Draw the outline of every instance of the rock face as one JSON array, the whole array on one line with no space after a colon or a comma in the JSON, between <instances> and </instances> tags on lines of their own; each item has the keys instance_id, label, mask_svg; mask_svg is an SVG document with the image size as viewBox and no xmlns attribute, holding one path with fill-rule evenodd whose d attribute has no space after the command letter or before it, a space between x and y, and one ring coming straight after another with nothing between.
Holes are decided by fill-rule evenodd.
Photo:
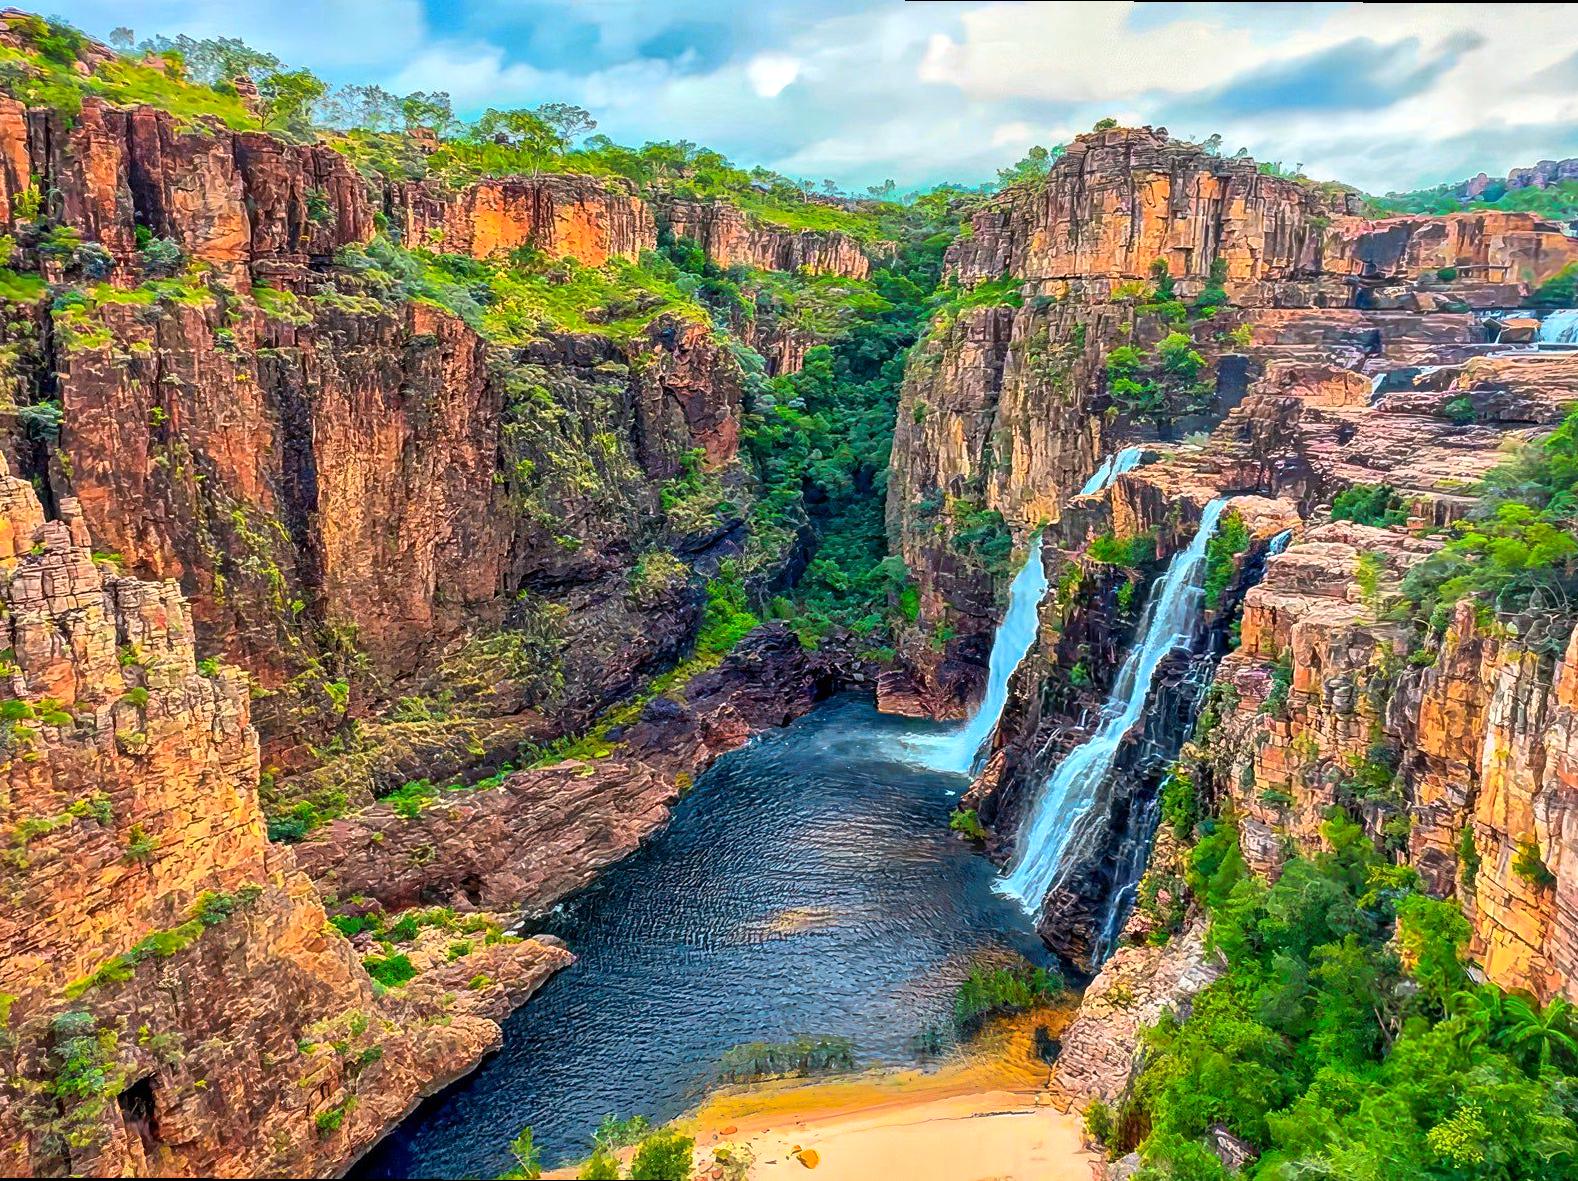
<instances>
[{"instance_id":1,"label":"rock face","mask_svg":"<svg viewBox=\"0 0 1578 1181\"><path fill-rule=\"evenodd\" d=\"M656 246L656 227L650 210L628 183L570 175L551 175L527 178L486 179L455 192L434 181L392 186L384 199L391 223L399 227L403 241L439 251L485 258L526 246L556 257L569 257L587 266L601 266L613 257L633 260Z\"/></svg>"},{"instance_id":2,"label":"rock face","mask_svg":"<svg viewBox=\"0 0 1578 1181\"><path fill-rule=\"evenodd\" d=\"M1566 821L1568 633L1525 618L1493 633L1460 615L1433 668L1410 650L1405 627L1383 619L1404 573L1440 545L1421 534L1469 513L1476 483L1516 446L1554 428L1578 395L1578 360L1561 354L1505 355L1469 306L1518 301L1573 258L1573 241L1537 218L1495 212L1368 221L1318 193L1140 130L1084 137L1044 182L1006 193L950 251L949 266L961 283L998 282L1002 302L942 313L908 367L895 438L887 524L918 591L918 624L903 646L911 678L889 677L884 699L905 712L963 713L977 689L1006 583L1016 564L980 541L1042 532L1049 583L1038 640L1012 681L992 760L965 800L993 830L992 853L1007 857L1030 799L1099 710L1138 622L1117 596L1143 594L1146 580L1090 558L1092 538L1151 536L1160 561L1186 545L1201 505L1225 497L1251 537L1235 561L1223 603L1265 573L1246 599L1241 636L1214 676L1231 707L1210 746L1210 782L1236 815L1247 860L1273 874L1288 847L1315 847L1326 808L1343 802L1438 895L1458 895L1474 926L1473 952L1492 980L1545 997L1571 987L1572 927ZM1189 733L1189 707L1167 737L1155 724L1211 678L1208 637L1191 664L1177 656L1158 670L1155 692L1098 801L1107 827L1146 842L1154 796L1133 770ZM1138 419L1115 401L1110 361L1121 347L1146 355L1170 332L1186 338L1215 382L1209 398L1164 421ZM1042 934L1079 960L1129 868L1121 851L1076 843L1046 910ZM1356 483L1391 485L1410 524L1383 530L1324 520L1331 497ZM1076 494L1105 455L1135 446L1141 463L1089 497ZM1215 270L1233 306L1207 316L1189 309ZM1176 305L1145 275L1165 260ZM1266 543L1287 531L1294 545L1267 561ZM1285 676L1287 705L1262 708ZM1199 623L1204 638L1221 619L1208 610Z\"/></svg>"},{"instance_id":3,"label":"rock face","mask_svg":"<svg viewBox=\"0 0 1578 1181\"><path fill-rule=\"evenodd\" d=\"M27 482L0 473L0 543L6 635L3 826L8 903L0 913L0 990L8 994L7 1087L0 1113L5 1171L12 1174L333 1175L428 1092L466 1071L499 1040L497 1001L446 992L443 982L420 981L382 998L288 851L267 843L256 791L259 767L244 678L233 668L195 660L191 615L176 585L131 579L94 560L79 507L68 498L49 522ZM489 962L521 1000L572 957L558 947L529 940L501 946Z\"/></svg>"},{"instance_id":4,"label":"rock face","mask_svg":"<svg viewBox=\"0 0 1578 1181\"><path fill-rule=\"evenodd\" d=\"M839 655L806 652L788 627L770 624L749 636L716 669L689 680L678 697L657 697L619 737L620 745L611 757L517 772L492 789L455 793L410 817L381 804L330 825L296 848L301 865L326 893L374 898L389 910L424 903L449 903L460 908L522 906L529 916L543 913L564 897L590 883L599 870L627 855L667 822L671 806L694 776L720 756L765 729L789 723L844 684L847 666Z\"/></svg>"},{"instance_id":5,"label":"rock face","mask_svg":"<svg viewBox=\"0 0 1578 1181\"><path fill-rule=\"evenodd\" d=\"M1540 996L1574 995L1575 883L1571 850L1573 653L1569 636L1548 634L1536 618L1514 638L1481 627L1469 603L1461 603L1431 663L1409 661L1404 629L1376 618L1388 586L1434 547L1398 531L1332 524L1316 529L1268 565L1266 580L1246 598L1242 647L1224 661L1217 675L1236 705L1212 746L1217 764L1213 781L1239 815L1240 844L1252 869L1274 875L1284 856L1284 839L1303 849L1318 848L1324 811L1336 802L1355 810L1377 838L1418 871L1433 894L1458 896L1473 926L1471 953L1492 982ZM1357 579L1361 554L1382 557L1380 598L1367 601ZM1265 713L1274 660L1292 669L1285 709ZM1356 789L1372 766L1384 766L1387 781ZM1531 854L1546 874L1529 869Z\"/></svg>"},{"instance_id":6,"label":"rock face","mask_svg":"<svg viewBox=\"0 0 1578 1181\"><path fill-rule=\"evenodd\" d=\"M1219 957L1205 951L1203 930L1197 929L1175 937L1162 947L1136 946L1122 948L1105 965L1083 994L1079 1014L1064 1033L1053 1082L1083 1104L1095 1100L1115 1102L1126 1090L1140 1067L1140 1033L1166 1013L1180 1020L1186 1017L1190 1000L1219 976L1223 969Z\"/></svg>"},{"instance_id":7,"label":"rock face","mask_svg":"<svg viewBox=\"0 0 1578 1181\"><path fill-rule=\"evenodd\" d=\"M200 135L183 131L172 114L152 107L118 108L89 97L69 126L59 111L25 109L13 99L0 97L0 187L7 198L4 223L7 233L19 233L27 219L18 210L18 196L31 188L60 203L49 212L110 252L118 275L135 274L136 225L176 242L190 256L210 264L229 281L249 286L253 273L286 272L372 236L373 221L364 183L343 157L326 147L288 145L261 133L209 129Z\"/></svg>"},{"instance_id":8,"label":"rock face","mask_svg":"<svg viewBox=\"0 0 1578 1181\"><path fill-rule=\"evenodd\" d=\"M1530 214L1496 212L1370 220L1350 213L1348 197L1259 172L1251 161L1222 159L1143 127L1080 136L1041 184L1014 187L978 213L947 254L947 276L962 286L1004 282L1001 303L940 314L908 366L895 432L887 506L890 545L903 556L919 592L920 616L901 648L939 714L963 713L976 691L1012 564L982 560L982 524L1022 545L1039 524L1056 521L1101 460L1123 446L1178 439L1235 414L1254 431L1275 431L1264 398L1291 392L1330 444L1367 417L1371 377L1407 365L1462 364L1489 350L1490 333L1467 309L1514 304L1578 256L1578 241ZM1172 335L1184 335L1203 363L1208 393L1163 419L1132 414L1114 399L1107 363L1120 347L1150 354ZM1387 409L1437 417L1461 393L1499 430L1516 418L1546 423L1557 400L1539 394L1539 374L1516 363L1484 357L1451 393L1433 381L1412 403ZM1443 482L1470 479L1485 469L1448 473L1442 449L1462 449L1456 436L1428 455L1416 457L1407 431L1397 432L1394 458L1407 469L1426 462ZM1291 484L1291 472L1269 482L1247 465L1214 485L1230 491L1279 491ZM1209 288L1214 267L1233 309L1202 316L1185 306ZM1167 268L1176 302L1164 315L1149 276L1159 263ZM1213 438L1212 452L1247 454L1232 433ZM1382 389L1413 392L1415 382L1400 372ZM1493 449L1470 447L1494 462Z\"/></svg>"},{"instance_id":9,"label":"rock face","mask_svg":"<svg viewBox=\"0 0 1578 1181\"><path fill-rule=\"evenodd\" d=\"M1543 188L1556 184L1578 180L1578 159L1571 158L1558 161L1542 160L1532 167L1511 169L1502 182L1506 189L1516 189L1530 187ZM1457 191L1460 196L1471 199L1479 196L1497 182L1482 172L1458 187Z\"/></svg>"},{"instance_id":10,"label":"rock face","mask_svg":"<svg viewBox=\"0 0 1578 1181\"><path fill-rule=\"evenodd\" d=\"M725 202L665 198L658 202L658 218L673 238L694 240L719 267L744 266L776 271L804 270L814 274L833 274L853 278L866 278L872 261L865 247L852 236L837 231L792 230L766 223Z\"/></svg>"}]
</instances>

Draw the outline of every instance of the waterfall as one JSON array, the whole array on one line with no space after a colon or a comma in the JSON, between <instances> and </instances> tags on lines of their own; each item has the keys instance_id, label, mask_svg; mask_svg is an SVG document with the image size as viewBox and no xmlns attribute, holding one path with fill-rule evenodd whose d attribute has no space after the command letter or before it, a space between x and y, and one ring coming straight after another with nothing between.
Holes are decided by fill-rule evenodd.
<instances>
[{"instance_id":1,"label":"waterfall","mask_svg":"<svg viewBox=\"0 0 1578 1181\"><path fill-rule=\"evenodd\" d=\"M1541 322L1536 339L1538 344L1578 345L1578 309L1564 309L1550 312Z\"/></svg>"},{"instance_id":2,"label":"waterfall","mask_svg":"<svg viewBox=\"0 0 1578 1181\"><path fill-rule=\"evenodd\" d=\"M1025 562L1010 585L1008 608L996 633L991 650L986 691L975 713L958 729L943 734L910 736L903 743L924 765L940 770L969 774L979 752L994 731L1005 706L1009 681L1035 640L1039 625L1038 608L1048 586L1042 559L1042 537L1038 532L1032 539Z\"/></svg>"},{"instance_id":3,"label":"waterfall","mask_svg":"<svg viewBox=\"0 0 1578 1181\"><path fill-rule=\"evenodd\" d=\"M1099 492L1110 486L1117 476L1133 469L1139 465L1142 449L1138 447L1127 447L1108 457L1096 470L1080 491L1079 496L1088 496Z\"/></svg>"},{"instance_id":4,"label":"waterfall","mask_svg":"<svg viewBox=\"0 0 1578 1181\"><path fill-rule=\"evenodd\" d=\"M1119 672L1095 733L1063 759L1044 785L1020 829L1016 858L1007 876L995 888L1017 900L1033 916L1038 914L1056 875L1075 824L1089 808L1097 792L1111 772L1121 746L1144 709L1156 671L1166 656L1192 640L1203 598L1202 581L1206 548L1226 503L1219 498L1205 506L1198 531L1188 548L1175 556L1144 610L1134 645Z\"/></svg>"},{"instance_id":5,"label":"waterfall","mask_svg":"<svg viewBox=\"0 0 1578 1181\"><path fill-rule=\"evenodd\" d=\"M1286 550L1292 538L1293 530L1287 529L1275 535L1268 543L1267 552L1267 557L1278 555Z\"/></svg>"}]
</instances>

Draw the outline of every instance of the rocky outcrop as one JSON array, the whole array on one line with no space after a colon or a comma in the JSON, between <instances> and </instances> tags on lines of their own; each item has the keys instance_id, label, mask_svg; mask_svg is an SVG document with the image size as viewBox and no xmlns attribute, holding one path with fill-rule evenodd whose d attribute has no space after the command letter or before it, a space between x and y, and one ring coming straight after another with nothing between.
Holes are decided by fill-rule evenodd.
<instances>
[{"instance_id":1,"label":"rocky outcrop","mask_svg":"<svg viewBox=\"0 0 1578 1181\"><path fill-rule=\"evenodd\" d=\"M566 690L571 701L594 705L616 694L643 666L672 657L690 614L680 611L673 634L629 616L627 569L660 522L659 488L696 449L710 470L728 469L736 455L740 391L736 364L702 325L662 318L629 347L598 337L552 338L522 353L493 349L452 315L424 303L393 306L326 298L294 301L282 315L220 289L197 288L189 298L102 304L92 310L92 329L60 357L59 394L65 417L54 480L79 498L93 535L135 570L180 581L193 598L200 632L275 688L299 673L327 647L350 645L385 684L427 670L472 630L518 625L565 609L632 643L635 661L578 662ZM269 709L262 718L270 737L299 723Z\"/></svg>"},{"instance_id":2,"label":"rocky outcrop","mask_svg":"<svg viewBox=\"0 0 1578 1181\"><path fill-rule=\"evenodd\" d=\"M287 850L268 844L256 792L259 743L249 723L245 680L235 668L196 660L191 616L176 585L130 579L93 556L82 514L69 498L48 522L27 482L0 473L0 545L6 637L0 807L7 900L0 912L0 990L7 994L7 1084L0 1105L4 1171L16 1175L333 1175L429 1092L464 1072L498 1042L498 998L449 993L447 981L416 980L381 997L349 944L328 923L318 896ZM522 1000L570 956L550 944L519 940L489 955L489 970L508 983L506 1001Z\"/></svg>"},{"instance_id":3,"label":"rocky outcrop","mask_svg":"<svg viewBox=\"0 0 1578 1181\"><path fill-rule=\"evenodd\" d=\"M742 266L774 271L806 271L813 274L831 274L863 279L870 274L871 252L879 250L839 231L795 230L771 224L723 201L700 201L661 196L656 202L659 221L673 238L693 240L720 267ZM890 244L881 244L879 255L891 251Z\"/></svg>"},{"instance_id":4,"label":"rocky outcrop","mask_svg":"<svg viewBox=\"0 0 1578 1181\"><path fill-rule=\"evenodd\" d=\"M328 259L340 246L369 239L374 229L365 183L342 156L327 147L291 145L259 132L236 132L213 124L187 129L169 112L148 106L122 108L88 97L73 120L49 108L26 111L15 100L0 97L0 186L7 198L3 227L26 243L30 219L19 210L18 197L26 191L50 196L46 214L108 251L118 276L138 276L136 226L173 241L190 257L209 264L228 281L245 289L256 275L293 272L310 261Z\"/></svg>"},{"instance_id":5,"label":"rocky outcrop","mask_svg":"<svg viewBox=\"0 0 1578 1181\"><path fill-rule=\"evenodd\" d=\"M1123 947L1110 958L1082 995L1079 1013L1063 1034L1052 1082L1082 1105L1093 1101L1114 1102L1126 1092L1140 1065L1140 1034L1166 1013L1178 1020L1186 1019L1191 999L1223 973L1221 957L1204 949L1204 931L1198 927L1159 946L1144 945Z\"/></svg>"},{"instance_id":6,"label":"rocky outcrop","mask_svg":"<svg viewBox=\"0 0 1578 1181\"><path fill-rule=\"evenodd\" d=\"M1503 180L1497 181L1482 172L1459 186L1456 191L1462 198L1473 199L1479 197L1495 184L1499 183L1506 189L1533 188L1544 188L1566 182L1578 181L1578 159L1570 158L1559 161L1542 160L1532 167L1511 169Z\"/></svg>"},{"instance_id":7,"label":"rocky outcrop","mask_svg":"<svg viewBox=\"0 0 1578 1181\"><path fill-rule=\"evenodd\" d=\"M965 286L1006 275L1056 281L1084 298L1108 298L1121 282L1144 279L1155 260L1165 260L1184 295L1202 289L1215 263L1225 267L1224 287L1239 306L1314 307L1362 306L1368 289L1393 283L1431 282L1444 268L1456 271L1452 294L1483 306L1505 306L1578 257L1578 244L1559 225L1525 213L1495 211L1376 220L1359 217L1357 195L1262 173L1252 160L1218 157L1166 136L1165 130L1120 128L1077 137L1042 183L1014 187L971 219L971 230L949 249L948 268Z\"/></svg>"},{"instance_id":8,"label":"rocky outcrop","mask_svg":"<svg viewBox=\"0 0 1578 1181\"><path fill-rule=\"evenodd\" d=\"M406 244L448 253L459 253L482 259L528 247L555 258L566 257L588 266L602 266L614 257L632 260L656 246L656 227L650 209L628 181L565 174L529 177L486 178L457 191L433 181L391 186L385 196L386 213Z\"/></svg>"},{"instance_id":9,"label":"rocky outcrop","mask_svg":"<svg viewBox=\"0 0 1578 1181\"><path fill-rule=\"evenodd\" d=\"M1572 807L1571 654L1551 657L1571 642L1533 617L1512 633L1480 625L1470 602L1461 603L1434 653L1411 647L1408 629L1381 617L1402 573L1439 544L1395 531L1338 524L1319 527L1268 565L1266 580L1246 597L1241 648L1223 661L1216 677L1232 706L1211 742L1212 782L1235 814L1245 858L1258 873L1275 874L1289 848L1318 849L1322 819L1338 803L1358 815L1381 844L1419 871L1427 889L1439 896L1458 896L1473 926L1471 953L1488 978L1506 988L1573 997L1573 948L1578 919L1568 832ZM1286 669L1285 704L1271 702L1278 662Z\"/></svg>"},{"instance_id":10,"label":"rocky outcrop","mask_svg":"<svg viewBox=\"0 0 1578 1181\"><path fill-rule=\"evenodd\" d=\"M679 690L651 701L631 725L609 737L617 744L610 755L514 773L487 790L448 792L412 816L380 804L333 823L296 848L301 864L327 893L373 898L388 909L443 902L460 908L518 906L535 916L592 881L599 870L626 856L668 821L670 806L704 767L764 729L789 723L861 672L841 654L805 651L788 627L768 624L747 638L715 669L690 678Z\"/></svg>"}]
</instances>

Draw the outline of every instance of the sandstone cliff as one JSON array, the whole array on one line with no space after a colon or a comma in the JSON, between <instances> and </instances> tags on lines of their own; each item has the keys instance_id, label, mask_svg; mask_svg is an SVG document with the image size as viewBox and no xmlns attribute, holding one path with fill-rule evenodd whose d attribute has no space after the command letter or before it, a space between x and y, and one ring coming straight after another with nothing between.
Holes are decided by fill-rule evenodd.
<instances>
[{"instance_id":1,"label":"sandstone cliff","mask_svg":"<svg viewBox=\"0 0 1578 1181\"><path fill-rule=\"evenodd\" d=\"M196 660L191 615L175 584L139 581L94 558L76 503L62 500L59 520L47 521L28 483L0 474L0 546L6 626L4 801L8 903L0 914L0 988L8 998L4 1168L13 1174L332 1175L430 1090L469 1069L498 1040L500 1007L485 991L453 993L453 980L421 979L383 996L287 852L267 842L257 796L258 748L242 676L232 667ZM549 944L518 940L490 951L487 964L519 1002L570 956Z\"/></svg>"}]
</instances>

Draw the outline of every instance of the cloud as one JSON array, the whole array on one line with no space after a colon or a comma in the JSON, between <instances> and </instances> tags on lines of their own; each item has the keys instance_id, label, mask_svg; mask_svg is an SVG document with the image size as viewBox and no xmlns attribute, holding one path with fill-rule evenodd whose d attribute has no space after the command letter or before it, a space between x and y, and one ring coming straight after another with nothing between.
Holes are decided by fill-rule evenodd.
<instances>
[{"instance_id":1,"label":"cloud","mask_svg":"<svg viewBox=\"0 0 1578 1181\"><path fill-rule=\"evenodd\" d=\"M909 188L948 179L977 183L1018 159L1029 145L1061 143L1102 116L1166 126L1183 135L1223 134L1228 145L1378 191L1437 183L1578 151L1578 25L1564 4L1520 5L1513 20L1504 10L1472 5L1008 3L899 4L891 0L767 0L730 7L706 0L410 0L282 0L240 7L214 0L142 0L134 17L140 34L236 35L337 81L374 81L395 90L447 89L462 116L497 107L568 101L591 108L602 131L623 142L681 138L707 144L748 165L761 163L802 177L831 177L857 190L888 176ZM121 0L52 0L51 7L98 36L131 21Z\"/></svg>"},{"instance_id":2,"label":"cloud","mask_svg":"<svg viewBox=\"0 0 1578 1181\"><path fill-rule=\"evenodd\" d=\"M756 95L766 98L776 97L799 76L801 66L798 60L787 55L769 53L756 56L746 65L746 74Z\"/></svg>"}]
</instances>

